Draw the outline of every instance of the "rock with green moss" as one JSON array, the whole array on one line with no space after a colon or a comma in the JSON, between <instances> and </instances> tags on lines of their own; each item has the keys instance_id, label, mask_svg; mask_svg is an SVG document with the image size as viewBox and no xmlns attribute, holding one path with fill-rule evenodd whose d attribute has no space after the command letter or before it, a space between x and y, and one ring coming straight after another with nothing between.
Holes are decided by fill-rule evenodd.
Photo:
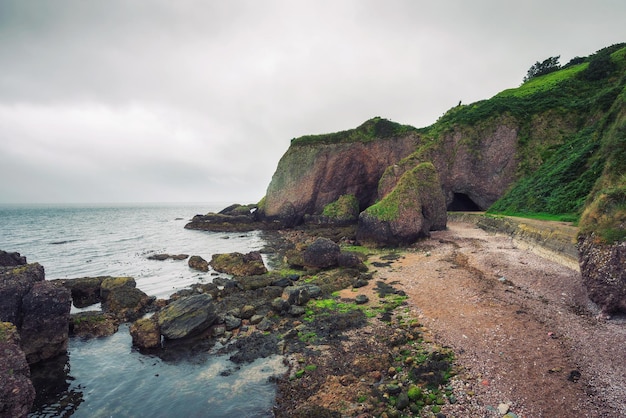
<instances>
[{"instance_id":1,"label":"rock with green moss","mask_svg":"<svg viewBox=\"0 0 626 418\"><path fill-rule=\"evenodd\" d=\"M119 322L113 315L104 313L99 311L87 311L85 312L81 312L71 315L70 326L70 334L84 338L98 338L113 335L119 329Z\"/></svg>"},{"instance_id":2,"label":"rock with green moss","mask_svg":"<svg viewBox=\"0 0 626 418\"><path fill-rule=\"evenodd\" d=\"M214 323L217 318L216 308L211 296L206 294L200 294L179 299L173 302L158 312L158 323L162 335L168 339L180 339L194 336L208 329Z\"/></svg>"},{"instance_id":3,"label":"rock with green moss","mask_svg":"<svg viewBox=\"0 0 626 418\"><path fill-rule=\"evenodd\" d=\"M151 349L160 347L161 343L161 334L156 316L151 316L153 317L140 319L131 324L129 329L132 339L132 345L140 349Z\"/></svg>"},{"instance_id":4,"label":"rock with green moss","mask_svg":"<svg viewBox=\"0 0 626 418\"><path fill-rule=\"evenodd\" d=\"M429 236L431 230L445 229L447 220L446 202L435 166L431 163L421 163L403 175L394 189L379 202L362 212L359 217L359 224L357 232L357 239L360 243L373 245L394 246L410 244L421 238Z\"/></svg>"},{"instance_id":5,"label":"rock with green moss","mask_svg":"<svg viewBox=\"0 0 626 418\"><path fill-rule=\"evenodd\" d=\"M261 254L257 250L246 254L244 254L237 252L221 254L213 254L210 264L213 269L219 272L230 274L234 276L249 276L260 275L266 273L267 269L264 264Z\"/></svg>"},{"instance_id":6,"label":"rock with green moss","mask_svg":"<svg viewBox=\"0 0 626 418\"><path fill-rule=\"evenodd\" d=\"M129 277L111 277L103 279L101 287L102 307L105 312L111 313L122 321L132 321L142 316L147 310L154 299L150 297L141 290L136 288L136 283L134 279Z\"/></svg>"}]
</instances>

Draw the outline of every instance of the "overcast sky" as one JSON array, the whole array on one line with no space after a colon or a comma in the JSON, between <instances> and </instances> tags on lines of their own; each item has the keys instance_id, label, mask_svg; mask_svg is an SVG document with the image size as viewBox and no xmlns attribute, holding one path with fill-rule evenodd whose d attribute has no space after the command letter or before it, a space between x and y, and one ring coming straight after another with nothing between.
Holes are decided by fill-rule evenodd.
<instances>
[{"instance_id":1,"label":"overcast sky","mask_svg":"<svg viewBox=\"0 0 626 418\"><path fill-rule=\"evenodd\" d=\"M249 0L199 1L187 0L0 0L0 203L195 202L256 202L263 196L279 160L294 137L352 129L375 115L417 127L427 126L460 101L467 103L488 98L504 89L518 86L532 63L560 54L562 65L575 56L585 56L612 44L626 41L626 0L567 1L405 0Z\"/></svg>"}]
</instances>

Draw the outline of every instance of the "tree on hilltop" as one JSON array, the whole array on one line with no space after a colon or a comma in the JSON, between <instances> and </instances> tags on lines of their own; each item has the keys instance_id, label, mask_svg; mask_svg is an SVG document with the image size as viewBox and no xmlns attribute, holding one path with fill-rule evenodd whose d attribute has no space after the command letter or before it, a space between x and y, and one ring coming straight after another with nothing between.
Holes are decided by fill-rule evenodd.
<instances>
[{"instance_id":1,"label":"tree on hilltop","mask_svg":"<svg viewBox=\"0 0 626 418\"><path fill-rule=\"evenodd\" d=\"M560 55L558 56L550 57L546 59L541 63L537 61L534 65L531 66L523 80L524 83L528 81L533 78L553 72L558 70L561 68L559 63Z\"/></svg>"}]
</instances>

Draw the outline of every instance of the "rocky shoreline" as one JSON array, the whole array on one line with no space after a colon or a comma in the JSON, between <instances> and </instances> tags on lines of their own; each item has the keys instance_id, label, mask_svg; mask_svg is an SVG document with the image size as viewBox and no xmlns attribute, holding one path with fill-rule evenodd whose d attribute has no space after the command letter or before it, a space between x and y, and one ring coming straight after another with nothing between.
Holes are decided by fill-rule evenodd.
<instances>
[{"instance_id":1,"label":"rocky shoreline","mask_svg":"<svg viewBox=\"0 0 626 418\"><path fill-rule=\"evenodd\" d=\"M339 416L448 416L544 416L544 409L521 392L517 401L506 396L494 397L489 391L506 392L488 372L477 373L470 363L464 354L466 347L441 336L439 320L424 313L412 288L415 279L401 271L407 259L414 260L411 269L435 260L453 264L450 273L461 277L468 272L483 277L485 266L471 267L456 253L439 253L446 248L464 248L467 240L448 230L433 233L432 237L402 249L382 249L354 246L355 226L309 227L264 232L268 246L263 250L272 269L266 271L259 253L215 255L208 264L229 276L215 276L213 283L196 285L175 294L168 300L155 300L137 289L132 278L101 277L51 281L46 284L71 297L76 306L102 305L102 312L82 312L66 318L69 334L90 338L115 333L122 322L129 322L134 347L146 353L166 358L189 355L190 350L216 350L220 354L230 354L231 361L240 364L277 354L283 355L290 372L276 379L278 390L274 415L278 417ZM569 386L581 379L592 386L586 375L589 371L577 365L566 367L560 362L547 373L563 379L559 386L574 404L572 411L588 410L592 398ZM3 410L12 405L12 411L28 410L35 394L26 386L17 392L25 397L11 396L11 388L3 389ZM581 317L593 316L585 296L580 296L574 304ZM609 395L603 407L594 406L592 416L619 411L619 405L611 404ZM451 222L486 233L473 222L451 215ZM7 329L3 343L19 347L19 336ZM494 278L493 287L510 287L515 284L511 277ZM3 267L4 285L15 271L17 267ZM430 289L425 282L422 292L446 293L448 288ZM35 264L20 264L19 272L37 268ZM511 230L503 230L511 243ZM579 281L578 295L585 292ZM433 271L422 271L420 275L432 275ZM556 262L545 259L546 266ZM574 355L560 352L564 358ZM455 303L452 297L444 303ZM21 375L28 380L27 371Z\"/></svg>"}]
</instances>

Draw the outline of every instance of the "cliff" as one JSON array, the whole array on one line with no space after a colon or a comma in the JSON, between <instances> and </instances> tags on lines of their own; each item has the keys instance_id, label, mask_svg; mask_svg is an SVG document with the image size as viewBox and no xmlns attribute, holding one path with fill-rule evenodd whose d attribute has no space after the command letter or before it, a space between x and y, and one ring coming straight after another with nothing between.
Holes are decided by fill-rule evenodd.
<instances>
[{"instance_id":1,"label":"cliff","mask_svg":"<svg viewBox=\"0 0 626 418\"><path fill-rule=\"evenodd\" d=\"M372 119L355 129L331 134L295 138L279 163L265 196L258 206L255 219L291 227L320 214L344 196L355 196L360 210L358 236L372 240L371 231L377 231L374 241L386 245L407 244L426 234L425 228L441 228L439 219L446 218L409 199L394 197L400 194L434 202L439 192L443 193L445 206L436 210L487 210L491 213L524 216L549 215L556 219L579 222L581 227L580 242L581 271L588 284L591 297L607 312L626 309L626 282L623 249L626 233L626 43L603 48L589 57L575 59L544 72L529 75L521 86L504 91L487 100L452 108L430 127L418 129L379 118ZM419 190L418 182L401 180L424 162L433 165L441 191ZM390 196L395 203L401 201L395 226L391 226L388 212ZM419 232L406 229L417 224Z\"/></svg>"}]
</instances>

